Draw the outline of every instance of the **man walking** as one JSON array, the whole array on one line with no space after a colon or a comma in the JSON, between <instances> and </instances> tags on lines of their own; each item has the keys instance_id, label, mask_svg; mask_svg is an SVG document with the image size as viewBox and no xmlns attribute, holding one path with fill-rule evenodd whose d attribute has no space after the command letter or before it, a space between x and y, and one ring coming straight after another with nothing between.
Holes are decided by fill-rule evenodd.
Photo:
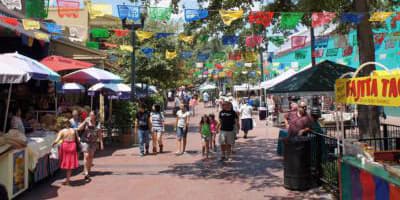
<instances>
[{"instance_id":1,"label":"man walking","mask_svg":"<svg viewBox=\"0 0 400 200\"><path fill-rule=\"evenodd\" d=\"M149 154L149 145L150 133L151 127L150 114L147 110L146 112L146 106L143 104L141 104L139 110L139 111L136 115L135 128L135 132L138 134L140 147L140 156L144 156L145 154Z\"/></svg>"},{"instance_id":2,"label":"man walking","mask_svg":"<svg viewBox=\"0 0 400 200\"><path fill-rule=\"evenodd\" d=\"M231 160L230 158L232 146L234 144L235 136L235 125L237 130L241 129L240 128L238 117L237 113L232 109L232 104L229 102L224 102L222 106L222 110L219 114L219 123L217 129L220 134L219 139L220 139L221 149L222 154L221 157L221 161L224 161L226 159Z\"/></svg>"}]
</instances>

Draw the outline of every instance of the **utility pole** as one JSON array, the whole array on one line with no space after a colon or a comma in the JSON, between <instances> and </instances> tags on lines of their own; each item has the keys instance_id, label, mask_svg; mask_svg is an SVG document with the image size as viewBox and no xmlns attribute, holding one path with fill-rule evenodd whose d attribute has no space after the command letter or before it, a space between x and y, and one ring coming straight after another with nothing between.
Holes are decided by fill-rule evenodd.
<instances>
[{"instance_id":1,"label":"utility pole","mask_svg":"<svg viewBox=\"0 0 400 200\"><path fill-rule=\"evenodd\" d=\"M264 68L263 64L264 62L263 53L268 50L268 41L266 38L264 41L265 48L264 46L263 48L261 44L259 48L260 64L260 68L261 74L260 83L264 81ZM260 88L261 92L260 97L261 95L260 106L260 107L264 107L265 105L265 90ZM265 38L266 37L265 30L266 29L263 29L262 34L263 38Z\"/></svg>"},{"instance_id":2,"label":"utility pole","mask_svg":"<svg viewBox=\"0 0 400 200\"><path fill-rule=\"evenodd\" d=\"M135 101L136 97L136 63L135 50L136 42L135 27L135 23L132 24L131 40L132 50L133 48L131 55L131 101Z\"/></svg>"},{"instance_id":3,"label":"utility pole","mask_svg":"<svg viewBox=\"0 0 400 200\"><path fill-rule=\"evenodd\" d=\"M313 68L316 64L316 61L314 53L315 49L315 38L314 29L311 25L310 30L310 38L311 38L310 42L311 46L310 44L311 50L311 60L312 66Z\"/></svg>"}]
</instances>

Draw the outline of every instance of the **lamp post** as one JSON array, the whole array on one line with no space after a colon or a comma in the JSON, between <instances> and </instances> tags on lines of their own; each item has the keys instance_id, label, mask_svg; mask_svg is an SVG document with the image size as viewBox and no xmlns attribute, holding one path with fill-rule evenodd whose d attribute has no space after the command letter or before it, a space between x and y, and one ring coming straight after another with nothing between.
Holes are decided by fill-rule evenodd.
<instances>
[{"instance_id":1,"label":"lamp post","mask_svg":"<svg viewBox=\"0 0 400 200\"><path fill-rule=\"evenodd\" d=\"M136 36L135 32L136 30L144 27L144 24L146 16L146 11L145 7L142 2L142 6L140 8L140 14L141 12L140 18L140 22L134 21L131 25L126 23L129 15L130 17L129 13L125 18L121 19L123 28L130 29L131 31L131 44L132 48L131 57L131 101L136 101L136 58L135 54L136 40ZM124 4L121 6L126 6L130 13L132 11L129 7Z\"/></svg>"}]
</instances>

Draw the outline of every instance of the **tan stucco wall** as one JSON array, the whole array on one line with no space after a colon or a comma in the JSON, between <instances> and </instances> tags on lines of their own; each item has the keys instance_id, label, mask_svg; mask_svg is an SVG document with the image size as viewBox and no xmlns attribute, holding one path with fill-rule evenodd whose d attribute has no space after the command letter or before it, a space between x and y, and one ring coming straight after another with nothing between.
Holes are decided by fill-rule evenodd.
<instances>
[{"instance_id":1,"label":"tan stucco wall","mask_svg":"<svg viewBox=\"0 0 400 200\"><path fill-rule=\"evenodd\" d=\"M49 8L48 19L54 20L57 24L68 27L71 26L78 26L82 27L86 30L85 32L84 39L85 41L88 37L89 18L89 14L87 9L86 8L82 8L79 12L79 17L77 18L68 18L64 17L62 18L58 16L58 13L57 8Z\"/></svg>"}]
</instances>

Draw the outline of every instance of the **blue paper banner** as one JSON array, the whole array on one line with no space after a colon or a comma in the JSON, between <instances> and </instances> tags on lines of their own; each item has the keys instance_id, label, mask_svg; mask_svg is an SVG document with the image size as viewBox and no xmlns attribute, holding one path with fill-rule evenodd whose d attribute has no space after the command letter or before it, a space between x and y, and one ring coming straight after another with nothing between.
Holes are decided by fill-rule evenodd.
<instances>
[{"instance_id":1,"label":"blue paper banner","mask_svg":"<svg viewBox=\"0 0 400 200\"><path fill-rule=\"evenodd\" d=\"M175 33L156 33L156 34L155 38L158 39L165 38L170 36L174 34Z\"/></svg>"},{"instance_id":2,"label":"blue paper banner","mask_svg":"<svg viewBox=\"0 0 400 200\"><path fill-rule=\"evenodd\" d=\"M315 38L315 42L314 47L317 48L327 48L329 40L329 36L316 36Z\"/></svg>"},{"instance_id":3,"label":"blue paper banner","mask_svg":"<svg viewBox=\"0 0 400 200\"><path fill-rule=\"evenodd\" d=\"M239 67L243 67L244 65L244 63L242 62L236 62L236 66Z\"/></svg>"},{"instance_id":4,"label":"blue paper banner","mask_svg":"<svg viewBox=\"0 0 400 200\"><path fill-rule=\"evenodd\" d=\"M273 62L273 58L274 54L273 52L269 52L268 55L267 62L272 63Z\"/></svg>"},{"instance_id":5,"label":"blue paper banner","mask_svg":"<svg viewBox=\"0 0 400 200\"><path fill-rule=\"evenodd\" d=\"M341 16L341 21L344 23L352 23L357 24L361 23L361 22L363 19L365 15L366 14L360 13L343 13Z\"/></svg>"},{"instance_id":6,"label":"blue paper banner","mask_svg":"<svg viewBox=\"0 0 400 200\"><path fill-rule=\"evenodd\" d=\"M193 54L192 55L192 51L183 51L182 53L181 51L180 57L183 59L187 59L191 58Z\"/></svg>"},{"instance_id":7,"label":"blue paper banner","mask_svg":"<svg viewBox=\"0 0 400 200\"><path fill-rule=\"evenodd\" d=\"M153 48L145 47L143 48L141 48L141 50L143 53L147 58L151 58L153 56L154 50Z\"/></svg>"},{"instance_id":8,"label":"blue paper banner","mask_svg":"<svg viewBox=\"0 0 400 200\"><path fill-rule=\"evenodd\" d=\"M204 61L208 60L208 59L210 55L209 53L199 53L197 56L198 61L204 62Z\"/></svg>"},{"instance_id":9,"label":"blue paper banner","mask_svg":"<svg viewBox=\"0 0 400 200\"><path fill-rule=\"evenodd\" d=\"M60 34L64 33L63 32L63 30L62 26L55 23L48 22L44 22L45 25L49 33Z\"/></svg>"},{"instance_id":10,"label":"blue paper banner","mask_svg":"<svg viewBox=\"0 0 400 200\"><path fill-rule=\"evenodd\" d=\"M185 9L184 11L185 21L187 22L191 22L203 19L207 17L208 15L208 10L202 9Z\"/></svg>"},{"instance_id":11,"label":"blue paper banner","mask_svg":"<svg viewBox=\"0 0 400 200\"><path fill-rule=\"evenodd\" d=\"M117 5L119 18L122 19L127 19L134 20L136 21L141 19L140 7L139 6L121 5Z\"/></svg>"},{"instance_id":12,"label":"blue paper banner","mask_svg":"<svg viewBox=\"0 0 400 200\"><path fill-rule=\"evenodd\" d=\"M237 44L239 37L237 36L226 35L225 37L225 34L222 38L222 41L223 45L233 45Z\"/></svg>"}]
</instances>

